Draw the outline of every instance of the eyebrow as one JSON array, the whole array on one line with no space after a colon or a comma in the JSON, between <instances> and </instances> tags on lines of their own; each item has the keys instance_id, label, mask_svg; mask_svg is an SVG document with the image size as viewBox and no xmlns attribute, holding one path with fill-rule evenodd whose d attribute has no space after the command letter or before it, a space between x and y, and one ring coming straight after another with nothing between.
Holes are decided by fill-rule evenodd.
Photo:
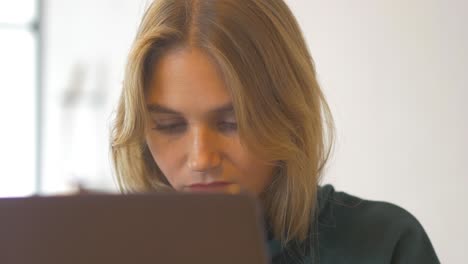
<instances>
[{"instance_id":1,"label":"eyebrow","mask_svg":"<svg viewBox=\"0 0 468 264\"><path fill-rule=\"evenodd\" d=\"M170 114L179 115L183 115L183 114L177 111L165 106L157 104L148 104L147 107L148 111L152 113ZM217 114L227 114L234 113L234 109L232 103L230 102L226 104L209 111L210 113Z\"/></svg>"}]
</instances>

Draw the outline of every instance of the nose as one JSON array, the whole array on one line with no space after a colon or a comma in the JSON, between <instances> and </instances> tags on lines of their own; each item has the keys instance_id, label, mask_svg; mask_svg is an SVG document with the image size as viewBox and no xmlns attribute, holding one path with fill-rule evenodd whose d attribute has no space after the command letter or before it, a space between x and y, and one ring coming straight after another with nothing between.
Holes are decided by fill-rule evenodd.
<instances>
[{"instance_id":1,"label":"nose","mask_svg":"<svg viewBox=\"0 0 468 264\"><path fill-rule=\"evenodd\" d=\"M190 148L188 156L188 165L190 169L195 172L206 172L218 167L221 162L221 156L219 152L219 144L216 133L205 127L200 127L193 130L190 144Z\"/></svg>"}]
</instances>

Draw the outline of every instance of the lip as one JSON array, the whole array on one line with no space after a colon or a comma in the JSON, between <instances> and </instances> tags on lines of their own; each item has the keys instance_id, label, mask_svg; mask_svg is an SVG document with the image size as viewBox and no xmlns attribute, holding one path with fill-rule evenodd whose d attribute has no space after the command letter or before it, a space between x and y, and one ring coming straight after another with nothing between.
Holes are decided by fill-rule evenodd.
<instances>
[{"instance_id":1,"label":"lip","mask_svg":"<svg viewBox=\"0 0 468 264\"><path fill-rule=\"evenodd\" d=\"M226 190L233 184L232 182L218 181L219 182L201 183L197 183L189 185L188 188L192 191L221 191Z\"/></svg>"}]
</instances>

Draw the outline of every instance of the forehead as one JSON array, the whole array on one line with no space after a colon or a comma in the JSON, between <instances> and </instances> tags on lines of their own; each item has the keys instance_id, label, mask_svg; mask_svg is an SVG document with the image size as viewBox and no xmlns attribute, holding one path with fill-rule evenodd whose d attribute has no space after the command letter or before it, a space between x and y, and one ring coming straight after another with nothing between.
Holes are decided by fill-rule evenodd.
<instances>
[{"instance_id":1,"label":"forehead","mask_svg":"<svg viewBox=\"0 0 468 264\"><path fill-rule=\"evenodd\" d=\"M192 48L184 48L170 51L159 59L154 66L146 95L146 104L159 104L182 112L205 111L225 105L231 101L230 93L229 93L220 70L211 58L203 52L198 49Z\"/></svg>"}]
</instances>

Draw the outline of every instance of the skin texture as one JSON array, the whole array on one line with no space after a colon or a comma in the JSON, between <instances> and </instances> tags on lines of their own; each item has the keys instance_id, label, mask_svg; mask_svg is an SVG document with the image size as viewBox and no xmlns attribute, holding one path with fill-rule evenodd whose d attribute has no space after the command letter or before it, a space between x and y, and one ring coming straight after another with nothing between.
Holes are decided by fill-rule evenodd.
<instances>
[{"instance_id":1,"label":"skin texture","mask_svg":"<svg viewBox=\"0 0 468 264\"><path fill-rule=\"evenodd\" d=\"M238 134L236 120L231 98L220 73L216 66L207 55L195 48L184 48L170 51L159 59L153 70L146 96L146 102L150 115L148 127L146 134L146 141L153 158L173 188L179 191L201 191L235 193L244 190L258 196L271 181L274 168L272 164L258 158L243 145Z\"/></svg>"}]
</instances>

